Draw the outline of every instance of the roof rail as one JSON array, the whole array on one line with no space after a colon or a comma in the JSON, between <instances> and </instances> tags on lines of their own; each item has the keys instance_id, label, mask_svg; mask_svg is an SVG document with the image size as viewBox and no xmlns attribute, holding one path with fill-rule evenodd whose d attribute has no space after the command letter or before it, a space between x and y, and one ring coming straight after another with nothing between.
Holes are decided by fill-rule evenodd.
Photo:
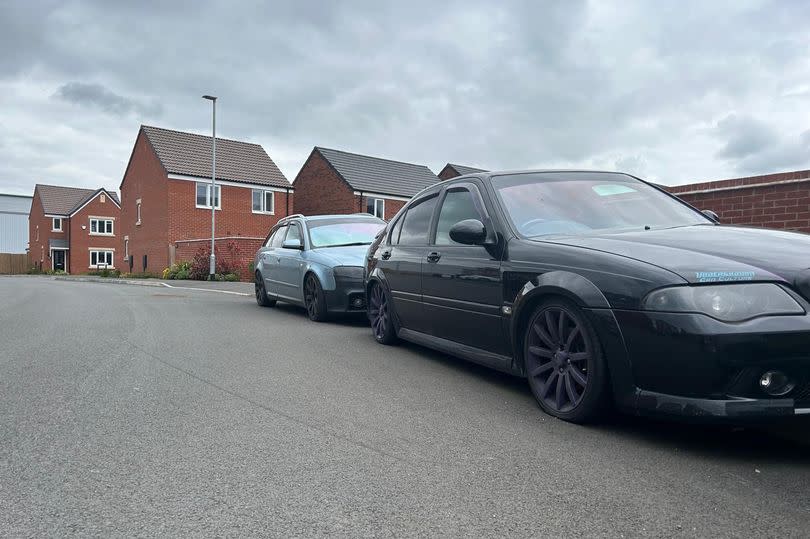
<instances>
[{"instance_id":1,"label":"roof rail","mask_svg":"<svg viewBox=\"0 0 810 539\"><path fill-rule=\"evenodd\" d=\"M351 215L363 215L367 216L376 217L376 216L368 212L356 212Z\"/></svg>"},{"instance_id":2,"label":"roof rail","mask_svg":"<svg viewBox=\"0 0 810 539\"><path fill-rule=\"evenodd\" d=\"M286 216L278 220L281 221L282 221L294 218L302 218L306 217L302 214L298 213L299 214L294 214Z\"/></svg>"}]
</instances>

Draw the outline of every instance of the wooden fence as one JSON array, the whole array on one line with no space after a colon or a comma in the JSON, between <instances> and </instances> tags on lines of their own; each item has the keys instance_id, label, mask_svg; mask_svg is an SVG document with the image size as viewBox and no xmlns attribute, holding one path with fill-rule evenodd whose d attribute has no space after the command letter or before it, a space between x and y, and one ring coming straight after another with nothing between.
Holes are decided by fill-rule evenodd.
<instances>
[{"instance_id":1,"label":"wooden fence","mask_svg":"<svg viewBox=\"0 0 810 539\"><path fill-rule=\"evenodd\" d=\"M28 257L26 254L16 254L0 253L0 274L25 274L29 268Z\"/></svg>"}]
</instances>

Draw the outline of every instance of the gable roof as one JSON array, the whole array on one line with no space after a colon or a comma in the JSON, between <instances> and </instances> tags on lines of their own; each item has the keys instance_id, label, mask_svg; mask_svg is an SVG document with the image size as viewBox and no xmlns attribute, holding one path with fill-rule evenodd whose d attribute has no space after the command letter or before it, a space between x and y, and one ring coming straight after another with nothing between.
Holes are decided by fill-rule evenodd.
<instances>
[{"instance_id":1,"label":"gable roof","mask_svg":"<svg viewBox=\"0 0 810 539\"><path fill-rule=\"evenodd\" d=\"M71 187L37 184L34 191L39 194L40 200L45 214L62 215L68 216L85 203L95 197L99 192L104 191L120 208L120 202L116 192L107 190L102 188L98 189L88 189Z\"/></svg>"},{"instance_id":2,"label":"gable roof","mask_svg":"<svg viewBox=\"0 0 810 539\"><path fill-rule=\"evenodd\" d=\"M397 196L410 197L440 180L427 166L407 163L319 147L314 147L316 151L329 163L342 179L348 183L350 187L358 191Z\"/></svg>"},{"instance_id":3,"label":"gable roof","mask_svg":"<svg viewBox=\"0 0 810 539\"><path fill-rule=\"evenodd\" d=\"M459 175L463 175L476 173L483 172L487 172L487 170L483 169L450 163L447 163L442 170L443 170L449 167L456 171Z\"/></svg>"},{"instance_id":4,"label":"gable roof","mask_svg":"<svg viewBox=\"0 0 810 539\"><path fill-rule=\"evenodd\" d=\"M212 152L212 138L208 136L143 125L141 127L155 151L164 168L169 173L205 178L211 178ZM262 185L289 188L290 183L261 145L216 137L216 175L218 179Z\"/></svg>"}]
</instances>

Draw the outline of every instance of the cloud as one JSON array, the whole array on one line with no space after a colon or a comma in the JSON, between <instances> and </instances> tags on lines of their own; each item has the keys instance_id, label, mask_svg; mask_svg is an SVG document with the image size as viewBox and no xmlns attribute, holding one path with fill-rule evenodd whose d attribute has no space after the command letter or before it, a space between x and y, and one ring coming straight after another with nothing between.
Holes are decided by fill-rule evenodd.
<instances>
[{"instance_id":1,"label":"cloud","mask_svg":"<svg viewBox=\"0 0 810 539\"><path fill-rule=\"evenodd\" d=\"M100 84L94 83L70 82L60 86L53 95L56 98L78 105L89 107L94 107L106 112L118 115L124 115L132 112L154 116L160 114L162 109L158 103L144 103L118 95Z\"/></svg>"},{"instance_id":2,"label":"cloud","mask_svg":"<svg viewBox=\"0 0 810 539\"><path fill-rule=\"evenodd\" d=\"M438 3L422 0L405 3L359 0L352 3L292 1L241 4L239 10L222 1L132 2L111 4L100 0L23 2L0 8L0 106L7 130L25 135L12 140L0 133L0 191L12 183L26 190L39 181L118 185L140 122L205 133L210 127L210 105L199 96L217 94L217 129L223 136L260 142L291 180L315 144L425 164L437 171L448 161L477 163L488 169L556 166L622 168L662 183L677 184L777 168L810 166L797 111L810 110L807 74L810 70L810 3L756 0L728 2L562 2L455 0Z\"/></svg>"}]
</instances>

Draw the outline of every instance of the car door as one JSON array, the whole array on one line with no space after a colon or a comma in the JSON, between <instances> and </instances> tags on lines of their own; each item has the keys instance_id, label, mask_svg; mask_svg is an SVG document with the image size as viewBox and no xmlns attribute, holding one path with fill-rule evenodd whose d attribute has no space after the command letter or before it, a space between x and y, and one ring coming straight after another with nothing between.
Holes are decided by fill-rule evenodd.
<instances>
[{"instance_id":1,"label":"car door","mask_svg":"<svg viewBox=\"0 0 810 539\"><path fill-rule=\"evenodd\" d=\"M449 235L450 228L460 220L477 219L489 227L493 226L479 188L474 182L450 185L443 191L436 218L435 232L422 264L422 286L424 317L432 335L491 352L501 354L507 353L502 324L501 309L503 289L500 267L502 255L496 245L464 245L454 242Z\"/></svg>"},{"instance_id":2,"label":"car door","mask_svg":"<svg viewBox=\"0 0 810 539\"><path fill-rule=\"evenodd\" d=\"M427 252L432 220L438 197L438 192L433 192L410 203L404 212L391 227L391 234L386 245L381 249L377 267L382 271L388 284L397 316L401 325L408 329L423 332L428 332L422 314L421 296L422 292L421 267Z\"/></svg>"},{"instance_id":3,"label":"car door","mask_svg":"<svg viewBox=\"0 0 810 539\"><path fill-rule=\"evenodd\" d=\"M285 238L275 252L277 260L276 282L277 290L277 296L299 302L303 301L301 272L304 264L302 257L303 250L282 247L286 242L297 240L301 246L305 246L301 226L298 222L289 224Z\"/></svg>"},{"instance_id":4,"label":"car door","mask_svg":"<svg viewBox=\"0 0 810 539\"><path fill-rule=\"evenodd\" d=\"M259 253L257 264L259 270L265 282L265 288L268 294L275 296L278 292L277 282L278 262L277 252L281 250L281 245L286 234L287 229L286 225L282 225L273 232L263 248Z\"/></svg>"}]
</instances>

